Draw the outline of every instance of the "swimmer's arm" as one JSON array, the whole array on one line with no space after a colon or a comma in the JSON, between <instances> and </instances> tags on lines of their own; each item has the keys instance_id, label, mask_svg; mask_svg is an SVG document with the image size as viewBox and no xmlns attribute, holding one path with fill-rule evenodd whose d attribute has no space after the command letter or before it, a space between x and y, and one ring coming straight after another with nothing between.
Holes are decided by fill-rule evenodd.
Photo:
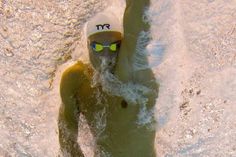
<instances>
[{"instance_id":1,"label":"swimmer's arm","mask_svg":"<svg viewBox=\"0 0 236 157\"><path fill-rule=\"evenodd\" d=\"M133 65L133 61L134 55L136 52L136 48L137 42L140 32L149 30L149 24L143 20L144 13L145 9L149 6L150 0L126 0L126 7L124 15L123 23L124 27L124 37L118 58L118 62L116 68L116 74L121 81L127 82L130 80L134 80L134 76L131 74L134 74Z\"/></svg>"},{"instance_id":2,"label":"swimmer's arm","mask_svg":"<svg viewBox=\"0 0 236 157\"><path fill-rule=\"evenodd\" d=\"M81 81L83 76L81 72L81 67L78 65L80 64L76 64L69 68L63 73L60 85L60 92L62 103L60 109L59 117L58 121L59 133L59 138L61 149L64 155L65 154L70 154L70 156L80 157L84 157L83 156L82 152L77 142L78 132L78 125L79 105L76 96L76 94L80 86L82 81Z\"/></svg>"}]
</instances>

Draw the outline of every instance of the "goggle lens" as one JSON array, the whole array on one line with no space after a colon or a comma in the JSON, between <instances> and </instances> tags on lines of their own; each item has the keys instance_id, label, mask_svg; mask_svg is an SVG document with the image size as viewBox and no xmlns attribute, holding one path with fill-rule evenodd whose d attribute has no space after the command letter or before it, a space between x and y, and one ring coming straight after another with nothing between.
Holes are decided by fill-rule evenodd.
<instances>
[{"instance_id":1,"label":"goggle lens","mask_svg":"<svg viewBox=\"0 0 236 157\"><path fill-rule=\"evenodd\" d=\"M113 43L109 45L103 45L99 43L94 42L92 43L91 44L92 49L97 52L101 52L105 47L109 48L110 50L114 52L118 50L116 49L118 49L120 45L120 41Z\"/></svg>"},{"instance_id":2,"label":"goggle lens","mask_svg":"<svg viewBox=\"0 0 236 157\"><path fill-rule=\"evenodd\" d=\"M103 49L103 45L99 44L94 44L95 47L94 48L95 51L98 52L102 51Z\"/></svg>"},{"instance_id":3,"label":"goggle lens","mask_svg":"<svg viewBox=\"0 0 236 157\"><path fill-rule=\"evenodd\" d=\"M117 44L119 43L114 43L112 44L111 44L109 48L110 48L111 51L116 51L117 49Z\"/></svg>"}]
</instances>

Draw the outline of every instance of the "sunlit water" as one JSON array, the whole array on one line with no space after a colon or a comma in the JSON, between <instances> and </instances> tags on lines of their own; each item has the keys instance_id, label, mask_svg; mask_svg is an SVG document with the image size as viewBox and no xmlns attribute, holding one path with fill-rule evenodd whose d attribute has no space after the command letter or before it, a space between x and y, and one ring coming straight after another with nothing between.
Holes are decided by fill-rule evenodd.
<instances>
[{"instance_id":1,"label":"sunlit water","mask_svg":"<svg viewBox=\"0 0 236 157\"><path fill-rule=\"evenodd\" d=\"M155 113L158 124L156 136L156 148L158 156L236 156L236 119L235 115L236 87L236 4L234 0L223 1L205 0L195 1L153 0L145 18L151 21L151 35L152 39L146 50L151 67L161 85ZM82 33L83 25L92 15L110 5L110 9L121 15L125 4L121 1L113 2L107 1L73 1L65 2L53 1L41 3L36 1L32 2L23 1L0 1L0 73L1 77L0 84L1 93L0 118L0 156L50 156L54 157L59 153L59 147L57 129L57 118L60 101L58 89L61 73L74 61L81 57L86 63L86 49ZM93 156L93 148L94 144L92 135L87 132L88 128L84 122L82 133L78 140L87 156ZM62 56L68 53L72 53L72 59L65 64L61 65L65 60ZM103 111L97 115L102 121L98 125L101 129L105 126L102 120ZM52 75L56 69L56 76ZM91 140L82 140L86 137ZM80 121L84 121L83 116Z\"/></svg>"}]
</instances>

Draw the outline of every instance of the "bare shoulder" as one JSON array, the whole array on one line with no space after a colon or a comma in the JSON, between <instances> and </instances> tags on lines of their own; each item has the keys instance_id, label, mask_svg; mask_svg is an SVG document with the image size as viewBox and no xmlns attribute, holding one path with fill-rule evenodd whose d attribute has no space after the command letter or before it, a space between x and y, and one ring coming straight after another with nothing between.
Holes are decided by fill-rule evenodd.
<instances>
[{"instance_id":1,"label":"bare shoulder","mask_svg":"<svg viewBox=\"0 0 236 157\"><path fill-rule=\"evenodd\" d=\"M63 73L62 77L65 77L69 75L71 76L74 75L83 75L84 70L86 67L86 65L80 61L78 61L78 62L71 66L66 69Z\"/></svg>"},{"instance_id":2,"label":"bare shoulder","mask_svg":"<svg viewBox=\"0 0 236 157\"><path fill-rule=\"evenodd\" d=\"M84 81L88 79L85 72L88 66L88 65L85 64L79 61L78 62L68 68L63 72L61 80L61 87L67 87L74 88L80 86Z\"/></svg>"}]
</instances>

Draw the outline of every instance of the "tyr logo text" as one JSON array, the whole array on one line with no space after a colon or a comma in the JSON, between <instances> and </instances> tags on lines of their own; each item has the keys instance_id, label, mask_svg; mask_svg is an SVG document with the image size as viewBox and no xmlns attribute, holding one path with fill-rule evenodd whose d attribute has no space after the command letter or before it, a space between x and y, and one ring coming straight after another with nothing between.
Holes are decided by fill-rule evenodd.
<instances>
[{"instance_id":1,"label":"tyr logo text","mask_svg":"<svg viewBox=\"0 0 236 157\"><path fill-rule=\"evenodd\" d=\"M98 24L100 25L96 25L97 30L103 29L102 30L106 28L109 29L110 29L110 24Z\"/></svg>"}]
</instances>

